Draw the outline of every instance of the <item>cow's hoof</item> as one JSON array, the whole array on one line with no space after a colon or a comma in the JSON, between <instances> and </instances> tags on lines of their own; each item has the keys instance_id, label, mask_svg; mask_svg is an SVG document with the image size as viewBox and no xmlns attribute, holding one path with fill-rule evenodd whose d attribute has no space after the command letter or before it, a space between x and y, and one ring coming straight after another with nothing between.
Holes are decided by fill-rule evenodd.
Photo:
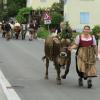
<instances>
[{"instance_id":1,"label":"cow's hoof","mask_svg":"<svg viewBox=\"0 0 100 100\"><path fill-rule=\"evenodd\" d=\"M48 80L48 76L43 77L47 80Z\"/></svg>"},{"instance_id":2,"label":"cow's hoof","mask_svg":"<svg viewBox=\"0 0 100 100\"><path fill-rule=\"evenodd\" d=\"M66 75L62 75L61 77L62 79L66 79Z\"/></svg>"},{"instance_id":3,"label":"cow's hoof","mask_svg":"<svg viewBox=\"0 0 100 100\"><path fill-rule=\"evenodd\" d=\"M61 80L57 80L57 85L61 85Z\"/></svg>"}]
</instances>

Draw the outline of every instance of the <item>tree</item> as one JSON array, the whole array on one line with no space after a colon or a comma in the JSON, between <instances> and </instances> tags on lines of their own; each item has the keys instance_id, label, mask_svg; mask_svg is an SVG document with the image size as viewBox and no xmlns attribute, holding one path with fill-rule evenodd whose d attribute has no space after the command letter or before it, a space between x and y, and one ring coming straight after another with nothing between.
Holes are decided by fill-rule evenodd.
<instances>
[{"instance_id":1,"label":"tree","mask_svg":"<svg viewBox=\"0 0 100 100\"><path fill-rule=\"evenodd\" d=\"M6 20L8 15L7 16L7 12L0 11L0 20Z\"/></svg>"},{"instance_id":2,"label":"tree","mask_svg":"<svg viewBox=\"0 0 100 100\"><path fill-rule=\"evenodd\" d=\"M20 9L24 7L26 7L26 0L8 0L8 16L14 17L18 12L19 10Z\"/></svg>"},{"instance_id":3,"label":"tree","mask_svg":"<svg viewBox=\"0 0 100 100\"><path fill-rule=\"evenodd\" d=\"M58 27L61 21L63 21L63 17L60 13L56 12L52 12L51 15L52 20L51 21L50 27L53 28Z\"/></svg>"},{"instance_id":4,"label":"tree","mask_svg":"<svg viewBox=\"0 0 100 100\"><path fill-rule=\"evenodd\" d=\"M0 7L0 20L6 19L11 17L15 17L17 14L19 10L20 9L24 7L26 7L26 1L28 0L7 0L7 9L6 10L2 8L2 10ZM0 6L1 8L1 4Z\"/></svg>"},{"instance_id":5,"label":"tree","mask_svg":"<svg viewBox=\"0 0 100 100\"><path fill-rule=\"evenodd\" d=\"M54 3L51 7L51 11L55 11L61 14L63 14L63 9L64 11L63 7L63 3Z\"/></svg>"},{"instance_id":6,"label":"tree","mask_svg":"<svg viewBox=\"0 0 100 100\"><path fill-rule=\"evenodd\" d=\"M30 12L32 9L33 8L21 8L18 13L16 17L17 21L21 23L26 23L28 18L28 16ZM27 16L26 17L26 15L27 15Z\"/></svg>"}]
</instances>

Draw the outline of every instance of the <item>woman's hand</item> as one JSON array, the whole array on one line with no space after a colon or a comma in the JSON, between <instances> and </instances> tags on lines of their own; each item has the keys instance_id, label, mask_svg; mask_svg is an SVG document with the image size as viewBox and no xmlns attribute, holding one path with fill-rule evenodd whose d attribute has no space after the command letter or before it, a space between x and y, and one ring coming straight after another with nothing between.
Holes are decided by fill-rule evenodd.
<instances>
[{"instance_id":1,"label":"woman's hand","mask_svg":"<svg viewBox=\"0 0 100 100\"><path fill-rule=\"evenodd\" d=\"M73 49L78 47L76 46L78 45L74 44L70 46L69 45L68 50L72 51L71 50Z\"/></svg>"},{"instance_id":2,"label":"woman's hand","mask_svg":"<svg viewBox=\"0 0 100 100\"><path fill-rule=\"evenodd\" d=\"M72 50L71 46L69 46L68 49L70 52Z\"/></svg>"}]
</instances>

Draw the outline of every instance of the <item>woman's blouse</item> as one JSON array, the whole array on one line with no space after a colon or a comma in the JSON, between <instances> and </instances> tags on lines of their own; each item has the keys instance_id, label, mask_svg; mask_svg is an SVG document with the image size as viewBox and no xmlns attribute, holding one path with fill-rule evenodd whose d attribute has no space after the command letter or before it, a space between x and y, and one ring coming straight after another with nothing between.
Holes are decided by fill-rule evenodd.
<instances>
[{"instance_id":1,"label":"woman's blouse","mask_svg":"<svg viewBox=\"0 0 100 100\"><path fill-rule=\"evenodd\" d=\"M75 43L78 45L82 46L86 46L86 47L90 45L96 45L96 40L94 36L92 35L93 36L89 35L86 39L83 35L78 35L77 37L76 35Z\"/></svg>"}]
</instances>

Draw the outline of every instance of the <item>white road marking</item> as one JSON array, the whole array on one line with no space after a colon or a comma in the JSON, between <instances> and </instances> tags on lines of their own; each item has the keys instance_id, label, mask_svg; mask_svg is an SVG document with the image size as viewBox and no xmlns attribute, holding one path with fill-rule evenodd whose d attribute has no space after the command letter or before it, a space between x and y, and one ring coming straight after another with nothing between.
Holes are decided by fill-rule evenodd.
<instances>
[{"instance_id":1,"label":"white road marking","mask_svg":"<svg viewBox=\"0 0 100 100\"><path fill-rule=\"evenodd\" d=\"M17 94L13 88L10 88L10 89L6 87L11 87L11 85L5 77L1 70L0 71L0 83L2 87L3 91L6 96L8 100L21 100L21 99Z\"/></svg>"}]
</instances>

